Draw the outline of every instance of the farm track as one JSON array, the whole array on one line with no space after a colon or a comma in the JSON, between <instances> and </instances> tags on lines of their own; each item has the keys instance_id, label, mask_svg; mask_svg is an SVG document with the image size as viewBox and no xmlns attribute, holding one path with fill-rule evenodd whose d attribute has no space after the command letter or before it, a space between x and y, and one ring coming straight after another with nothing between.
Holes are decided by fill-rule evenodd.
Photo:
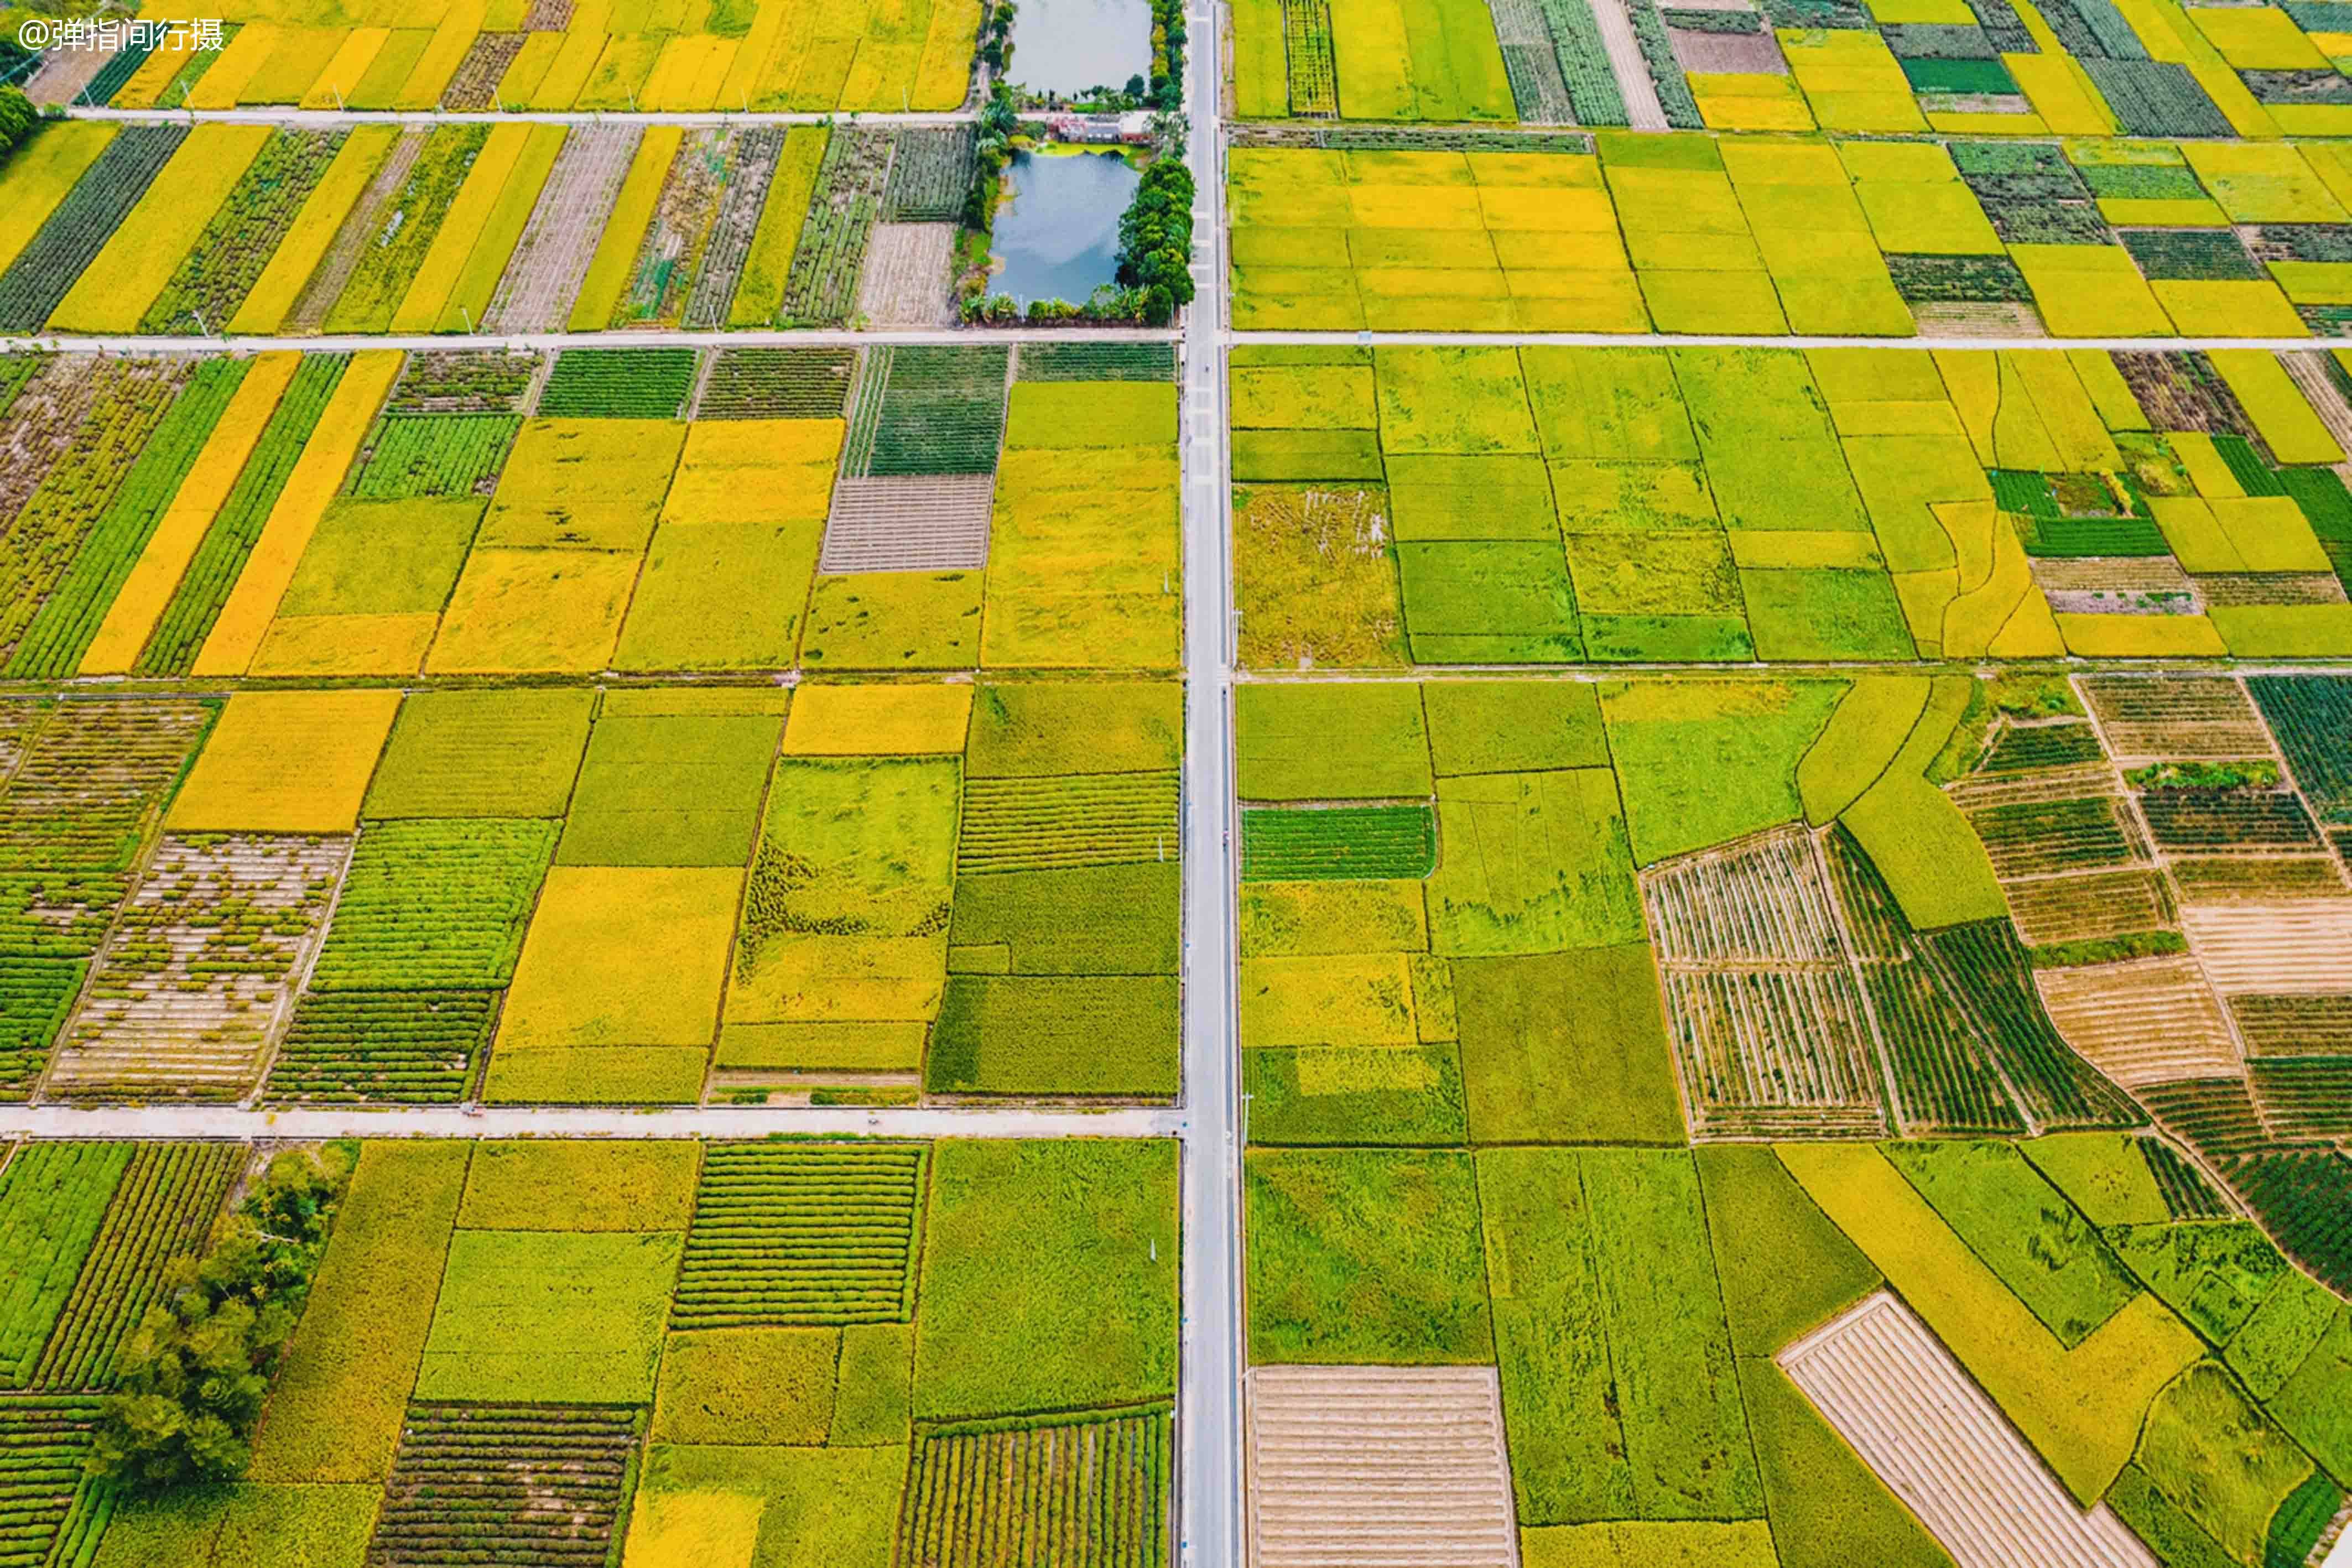
<instances>
[{"instance_id":1,"label":"farm track","mask_svg":"<svg viewBox=\"0 0 2352 1568\"><path fill-rule=\"evenodd\" d=\"M843 117L835 111L688 111L625 113L591 110L307 110L286 106L256 106L226 110L196 110L71 106L63 110L65 118L136 121L214 122L326 127L388 123L425 127L471 122L586 125L635 125L736 126L832 124ZM926 113L859 113L856 123L868 126L944 127L975 123L977 110Z\"/></svg>"},{"instance_id":2,"label":"farm track","mask_svg":"<svg viewBox=\"0 0 2352 1568\"><path fill-rule=\"evenodd\" d=\"M1107 1110L982 1106L923 1107L698 1106L596 1108L524 1106L463 1106L258 1108L228 1104L27 1105L0 1105L0 1137L91 1140L321 1140L346 1137L497 1139L560 1136L635 1139L761 1139L776 1134L823 1136L866 1134L887 1138L1181 1138L1196 1135L1184 1112L1161 1108Z\"/></svg>"}]
</instances>

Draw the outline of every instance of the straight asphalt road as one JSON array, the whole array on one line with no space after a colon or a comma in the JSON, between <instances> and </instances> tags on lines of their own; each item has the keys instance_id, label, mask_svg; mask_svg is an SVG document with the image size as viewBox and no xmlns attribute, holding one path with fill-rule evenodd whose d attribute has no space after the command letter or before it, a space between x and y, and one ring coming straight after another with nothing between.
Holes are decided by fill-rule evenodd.
<instances>
[{"instance_id":1,"label":"straight asphalt road","mask_svg":"<svg viewBox=\"0 0 2352 1568\"><path fill-rule=\"evenodd\" d=\"M1179 1568L1238 1568L1242 1562L1241 1107L1235 1026L1233 741L1224 310L1225 288L1218 13L1213 0L1192 5L1186 17L1191 125L1188 157L1195 183L1192 267L1197 294L1186 319L1182 403L1186 712L1184 856L1186 888L1183 1083L1189 1126L1183 1158L1183 1312L1178 1424L1181 1452Z\"/></svg>"}]
</instances>

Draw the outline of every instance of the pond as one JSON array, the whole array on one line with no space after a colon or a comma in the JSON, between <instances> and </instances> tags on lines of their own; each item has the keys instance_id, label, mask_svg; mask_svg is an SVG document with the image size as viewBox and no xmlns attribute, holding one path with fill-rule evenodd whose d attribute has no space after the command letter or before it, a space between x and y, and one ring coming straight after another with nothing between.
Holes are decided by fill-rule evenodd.
<instances>
[{"instance_id":1,"label":"pond","mask_svg":"<svg viewBox=\"0 0 2352 1568\"><path fill-rule=\"evenodd\" d=\"M1150 74L1152 24L1149 0L1017 0L1009 79L1035 92L1071 96L1096 86L1121 89L1131 76Z\"/></svg>"},{"instance_id":2,"label":"pond","mask_svg":"<svg viewBox=\"0 0 2352 1568\"><path fill-rule=\"evenodd\" d=\"M1141 175L1116 152L1042 155L1016 151L1004 173L1013 198L999 209L994 218L992 256L998 266L989 293L1010 295L1024 307L1034 299L1057 299L1082 305L1100 285L1116 279L1119 219L1133 200Z\"/></svg>"}]
</instances>

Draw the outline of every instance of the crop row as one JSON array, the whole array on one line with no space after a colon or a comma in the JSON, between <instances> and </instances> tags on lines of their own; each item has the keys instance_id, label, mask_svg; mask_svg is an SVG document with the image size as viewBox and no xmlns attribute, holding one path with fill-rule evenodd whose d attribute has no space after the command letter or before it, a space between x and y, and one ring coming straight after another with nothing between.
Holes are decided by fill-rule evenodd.
<instances>
[{"instance_id":1,"label":"crop row","mask_svg":"<svg viewBox=\"0 0 2352 1568\"><path fill-rule=\"evenodd\" d=\"M2004 727L1980 767L1984 773L2000 773L2099 763L2104 756L2095 730L2088 724L2071 724Z\"/></svg>"},{"instance_id":2,"label":"crop row","mask_svg":"<svg viewBox=\"0 0 2352 1568\"><path fill-rule=\"evenodd\" d=\"M1022 1425L990 1423L919 1437L908 1482L898 1561L946 1568L975 1568L1003 1561L1002 1549L1009 1541L1021 1542L1019 1561L1046 1568L1159 1568L1167 1562L1171 1427L1165 1411Z\"/></svg>"},{"instance_id":3,"label":"crop row","mask_svg":"<svg viewBox=\"0 0 2352 1568\"><path fill-rule=\"evenodd\" d=\"M145 192L188 132L184 125L136 124L118 134L0 277L0 332L27 334L40 328Z\"/></svg>"},{"instance_id":4,"label":"crop row","mask_svg":"<svg viewBox=\"0 0 2352 1568\"><path fill-rule=\"evenodd\" d=\"M99 391L80 434L0 538L0 650L12 653L124 484L140 452L163 419L191 369L185 361L142 360L120 361L100 371Z\"/></svg>"},{"instance_id":5,"label":"crop row","mask_svg":"<svg viewBox=\"0 0 2352 1568\"><path fill-rule=\"evenodd\" d=\"M2352 821L2352 676L2252 676L2246 684L2293 771L2296 783L2326 821Z\"/></svg>"},{"instance_id":6,"label":"crop row","mask_svg":"<svg viewBox=\"0 0 2352 1568\"><path fill-rule=\"evenodd\" d=\"M16 678L61 678L72 674L125 581L243 380L250 361L212 357L201 362L131 464L121 485L39 607L7 662L6 674Z\"/></svg>"},{"instance_id":7,"label":"crop row","mask_svg":"<svg viewBox=\"0 0 2352 1568\"><path fill-rule=\"evenodd\" d=\"M1023 871L1143 862L1165 858L1171 850L1177 813L1178 777L1172 772L1080 775L1023 779L974 779L967 782L958 851L958 870L966 873Z\"/></svg>"},{"instance_id":8,"label":"crop row","mask_svg":"<svg viewBox=\"0 0 2352 1568\"><path fill-rule=\"evenodd\" d=\"M1425 804L1310 810L1255 809L1244 813L1244 880L1422 879L1435 868L1437 845L1434 814Z\"/></svg>"},{"instance_id":9,"label":"crop row","mask_svg":"<svg viewBox=\"0 0 2352 1568\"><path fill-rule=\"evenodd\" d=\"M142 319L140 330L150 333L223 331L257 282L310 194L341 149L346 131L278 131L262 148Z\"/></svg>"},{"instance_id":10,"label":"crop row","mask_svg":"<svg viewBox=\"0 0 2352 1568\"><path fill-rule=\"evenodd\" d=\"M906 128L898 131L880 215L881 221L892 223L949 223L960 219L974 176L974 132L970 126L941 129Z\"/></svg>"},{"instance_id":11,"label":"crop row","mask_svg":"<svg viewBox=\"0 0 2352 1568\"><path fill-rule=\"evenodd\" d=\"M194 700L74 700L59 704L31 741L23 759L0 793L0 867L44 873L125 870L135 860L160 807L209 726L215 709Z\"/></svg>"},{"instance_id":12,"label":"crop row","mask_svg":"<svg viewBox=\"0 0 2352 1568\"><path fill-rule=\"evenodd\" d=\"M995 469L1003 438L1009 351L1002 348L905 347L892 351L872 430L872 447L860 476L905 476L992 473Z\"/></svg>"},{"instance_id":13,"label":"crop row","mask_svg":"<svg viewBox=\"0 0 2352 1568\"><path fill-rule=\"evenodd\" d=\"M0 956L0 1089L24 1092L38 1076L79 992L87 967L80 961Z\"/></svg>"},{"instance_id":14,"label":"crop row","mask_svg":"<svg viewBox=\"0 0 2352 1568\"><path fill-rule=\"evenodd\" d=\"M764 127L735 132L730 143L727 178L684 311L684 323L688 329L709 330L725 326L760 226L763 209L774 179L787 132L782 128Z\"/></svg>"},{"instance_id":15,"label":"crop row","mask_svg":"<svg viewBox=\"0 0 2352 1568\"><path fill-rule=\"evenodd\" d=\"M2158 845L2173 852L2207 852L2240 849L2322 848L2320 837L2299 797L2290 791L2242 789L2216 790L2161 789L2141 794L2139 806Z\"/></svg>"},{"instance_id":16,"label":"crop row","mask_svg":"<svg viewBox=\"0 0 2352 1568\"><path fill-rule=\"evenodd\" d=\"M877 131L836 131L831 137L819 170L816 190L800 235L780 308L780 323L788 326L838 326L846 322L855 306L858 281L873 225L880 213L893 152L892 133Z\"/></svg>"},{"instance_id":17,"label":"crop row","mask_svg":"<svg viewBox=\"0 0 2352 1568\"><path fill-rule=\"evenodd\" d=\"M244 1156L242 1146L229 1144L141 1143L120 1180L100 1231L30 1381L47 1389L101 1389L111 1385L113 1357L156 1295L171 1260L202 1253Z\"/></svg>"},{"instance_id":18,"label":"crop row","mask_svg":"<svg viewBox=\"0 0 2352 1568\"><path fill-rule=\"evenodd\" d=\"M2138 1113L2113 1086L2068 1046L2049 1017L2033 981L2031 960L2008 919L1991 919L1914 935L1915 939L1985 1040L2010 1092L2042 1126L2061 1128L2122 1127L2138 1124Z\"/></svg>"},{"instance_id":19,"label":"crop row","mask_svg":"<svg viewBox=\"0 0 2352 1568\"><path fill-rule=\"evenodd\" d=\"M606 350L577 349L562 351L541 394L537 413L542 417L678 418L691 392L698 367L698 355L691 349Z\"/></svg>"},{"instance_id":20,"label":"crop row","mask_svg":"<svg viewBox=\"0 0 2352 1568\"><path fill-rule=\"evenodd\" d=\"M706 382L698 412L699 418L712 419L835 418L844 413L857 356L853 349L729 349L719 352Z\"/></svg>"},{"instance_id":21,"label":"crop row","mask_svg":"<svg viewBox=\"0 0 2352 1568\"><path fill-rule=\"evenodd\" d=\"M2285 1251L2338 1292L2352 1291L2352 1161L2340 1152L2323 1148L2266 1153L2231 1163L2225 1173Z\"/></svg>"},{"instance_id":22,"label":"crop row","mask_svg":"<svg viewBox=\"0 0 2352 1568\"><path fill-rule=\"evenodd\" d=\"M192 667L350 361L348 355L305 354L249 457L196 550L134 667L141 674L183 674Z\"/></svg>"},{"instance_id":23,"label":"crop row","mask_svg":"<svg viewBox=\"0 0 2352 1568\"><path fill-rule=\"evenodd\" d=\"M66 1300L72 1291L82 1261L105 1220L108 1205L131 1157L132 1146L122 1143L37 1142L18 1150L0 1172L0 1254L13 1260L0 1294L0 1386L21 1388L28 1385Z\"/></svg>"},{"instance_id":24,"label":"crop row","mask_svg":"<svg viewBox=\"0 0 2352 1568\"><path fill-rule=\"evenodd\" d=\"M440 127L430 133L377 230L326 314L324 327L331 333L383 331L415 278L459 190L487 141L488 131L479 124Z\"/></svg>"},{"instance_id":25,"label":"crop row","mask_svg":"<svg viewBox=\"0 0 2352 1568\"><path fill-rule=\"evenodd\" d=\"M1167 382L1175 379L1175 346L1165 343L1129 343L1040 342L1023 345L1017 350L1015 380L1025 382Z\"/></svg>"},{"instance_id":26,"label":"crop row","mask_svg":"<svg viewBox=\"0 0 2352 1568\"><path fill-rule=\"evenodd\" d=\"M495 1019L499 993L484 990L409 989L395 991L311 991L302 998L273 1061L266 1094L274 1101L452 1103L463 1098Z\"/></svg>"},{"instance_id":27,"label":"crop row","mask_svg":"<svg viewBox=\"0 0 2352 1568\"><path fill-rule=\"evenodd\" d=\"M556 825L541 821L404 820L373 825L362 835L310 982L315 990L372 990L498 988L510 978L537 892L555 846Z\"/></svg>"},{"instance_id":28,"label":"crop row","mask_svg":"<svg viewBox=\"0 0 2352 1568\"><path fill-rule=\"evenodd\" d=\"M349 493L360 498L383 500L488 496L492 491L523 420L520 414L390 414L379 423L352 476Z\"/></svg>"},{"instance_id":29,"label":"crop row","mask_svg":"<svg viewBox=\"0 0 2352 1568\"><path fill-rule=\"evenodd\" d=\"M672 1315L677 1327L719 1327L763 1322L822 1324L906 1320L912 1311L913 1271L929 1157L927 1147L908 1145L715 1145L706 1156Z\"/></svg>"},{"instance_id":30,"label":"crop row","mask_svg":"<svg viewBox=\"0 0 2352 1568\"><path fill-rule=\"evenodd\" d=\"M629 278L613 309L611 326L675 327L699 277L701 260L727 187L734 154L730 132L702 130L686 137L672 161L635 257Z\"/></svg>"},{"instance_id":31,"label":"crop row","mask_svg":"<svg viewBox=\"0 0 2352 1568\"><path fill-rule=\"evenodd\" d=\"M309 952L346 852L344 841L275 836L167 835L117 926L47 1080L49 1091L63 1096L112 1095L127 1090L202 1098L235 1098L252 1088L294 973Z\"/></svg>"},{"instance_id":32,"label":"crop row","mask_svg":"<svg viewBox=\"0 0 2352 1568\"><path fill-rule=\"evenodd\" d=\"M428 350L409 355L384 408L387 414L521 413L541 361L536 354L492 351Z\"/></svg>"},{"instance_id":33,"label":"crop row","mask_svg":"<svg viewBox=\"0 0 2352 1568\"><path fill-rule=\"evenodd\" d=\"M51 1561L72 1562L65 1553L52 1556L89 1485L82 1471L100 1410L96 1397L0 1397L0 1564L37 1568Z\"/></svg>"},{"instance_id":34,"label":"crop row","mask_svg":"<svg viewBox=\"0 0 2352 1568\"><path fill-rule=\"evenodd\" d=\"M603 1563L613 1548L629 1461L636 1442L635 1414L624 1408L416 1405L410 1408L366 1560L371 1568L462 1563Z\"/></svg>"},{"instance_id":35,"label":"crop row","mask_svg":"<svg viewBox=\"0 0 2352 1568\"><path fill-rule=\"evenodd\" d=\"M1281 0L1285 34L1286 100L1290 115L1300 118L1336 119L1339 111L1331 14L1328 0Z\"/></svg>"}]
</instances>

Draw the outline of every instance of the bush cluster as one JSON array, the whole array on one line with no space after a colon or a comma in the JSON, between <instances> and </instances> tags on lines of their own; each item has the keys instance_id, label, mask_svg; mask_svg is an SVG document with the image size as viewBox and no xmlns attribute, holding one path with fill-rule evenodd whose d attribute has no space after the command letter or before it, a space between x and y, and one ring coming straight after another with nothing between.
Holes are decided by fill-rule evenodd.
<instances>
[{"instance_id":1,"label":"bush cluster","mask_svg":"<svg viewBox=\"0 0 2352 1568\"><path fill-rule=\"evenodd\" d=\"M167 1272L163 1290L117 1361L120 1391L105 1400L89 1466L91 1472L152 1491L195 1480L230 1479L242 1474L250 1459L250 1440L272 1374L299 1318L327 1242L333 1213L350 1177L354 1150L341 1144L280 1154L249 1192L203 1259L179 1260Z\"/></svg>"},{"instance_id":2,"label":"bush cluster","mask_svg":"<svg viewBox=\"0 0 2352 1568\"><path fill-rule=\"evenodd\" d=\"M28 136L38 121L38 112L21 90L13 87L0 87L0 161L4 161L11 151Z\"/></svg>"},{"instance_id":3,"label":"bush cluster","mask_svg":"<svg viewBox=\"0 0 2352 1568\"><path fill-rule=\"evenodd\" d=\"M1194 185L1191 171L1172 147L1144 171L1135 195L1119 225L1120 250L1118 277L1122 286L1143 292L1146 319L1156 326L1171 319L1176 308L1191 303L1195 290L1190 270Z\"/></svg>"}]
</instances>

